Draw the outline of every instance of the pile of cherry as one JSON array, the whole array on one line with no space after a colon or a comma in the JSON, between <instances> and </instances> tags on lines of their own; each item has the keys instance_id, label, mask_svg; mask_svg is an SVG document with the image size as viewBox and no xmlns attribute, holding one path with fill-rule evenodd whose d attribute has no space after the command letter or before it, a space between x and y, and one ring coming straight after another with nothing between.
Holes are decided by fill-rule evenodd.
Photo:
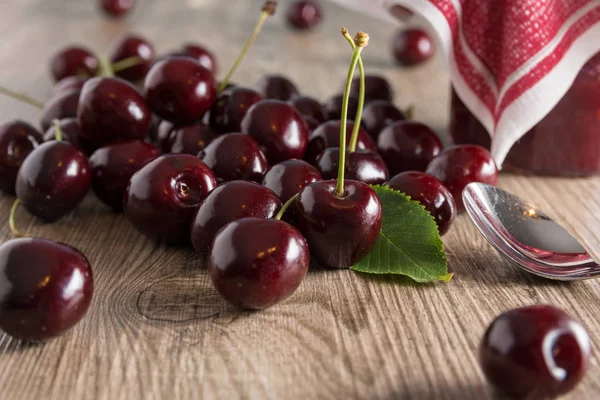
<instances>
[{"instance_id":1,"label":"pile of cherry","mask_svg":"<svg viewBox=\"0 0 600 400\"><path fill-rule=\"evenodd\" d=\"M497 183L498 171L487 150L470 144L445 148L435 133L425 124L408 119L406 113L394 106L392 86L381 76L361 74L365 86L349 72L345 91L322 102L299 93L295 85L284 76L266 75L254 88L215 81L216 64L214 56L199 44L187 44L167 56L156 58L152 44L141 36L129 35L118 40L109 51L107 63L79 45L62 49L51 60L51 72L56 81L51 99L43 105L40 125L45 134L23 121L10 121L0 126L0 190L17 195L10 221L14 234L18 234L13 218L18 204L43 221L54 222L77 208L91 187L98 198L117 212L123 212L132 225L145 235L173 245L190 245L208 259L209 274L218 292L229 302L242 308L261 309L276 304L292 294L306 275L310 259L329 268L349 268L368 254L377 240L382 224L381 203L370 185L383 184L404 193L424 205L439 226L440 235L447 232L462 204L460 193L469 182ZM0 329L22 340L44 340L61 334L80 321L90 305L93 289L92 268L83 254L70 246L42 239L18 238L0 245ZM490 327L481 346L481 362L487 377L506 393L546 396L568 392L583 376L589 355L589 340L583 328L560 310L543 306L514 310L499 317ZM357 34L350 72L357 63L362 71L360 51L368 39ZM561 372L546 367L550 359ZM522 366L530 372L525 381L522 376ZM143 82L141 91L133 84ZM349 119L356 116L357 126Z\"/></svg>"}]
</instances>

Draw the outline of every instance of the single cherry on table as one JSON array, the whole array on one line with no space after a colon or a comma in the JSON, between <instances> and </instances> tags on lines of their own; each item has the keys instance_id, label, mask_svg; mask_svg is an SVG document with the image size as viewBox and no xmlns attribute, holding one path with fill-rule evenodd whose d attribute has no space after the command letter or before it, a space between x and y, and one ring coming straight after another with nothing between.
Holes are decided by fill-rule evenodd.
<instances>
[{"instance_id":1,"label":"single cherry on table","mask_svg":"<svg viewBox=\"0 0 600 400\"><path fill-rule=\"evenodd\" d=\"M207 147L197 155L214 173L218 183L241 179L261 182L264 174L268 168L268 163L264 154L257 143L250 136L240 133L229 133L221 136L212 141Z\"/></svg>"},{"instance_id":2,"label":"single cherry on table","mask_svg":"<svg viewBox=\"0 0 600 400\"><path fill-rule=\"evenodd\" d=\"M83 47L77 46L70 46L62 49L53 55L50 62L51 74L57 82L69 76L79 76L92 77L97 75L100 65L98 58L89 50Z\"/></svg>"},{"instance_id":3,"label":"single cherry on table","mask_svg":"<svg viewBox=\"0 0 600 400\"><path fill-rule=\"evenodd\" d=\"M432 175L441 181L451 192L457 205L459 212L464 211L464 204L462 198L462 191L469 183L476 182L486 183L495 186L498 181L498 169L491 155L485 148L475 145L455 145L444 150L436 157L432 160L427 168L426 172Z\"/></svg>"},{"instance_id":4,"label":"single cherry on table","mask_svg":"<svg viewBox=\"0 0 600 400\"><path fill-rule=\"evenodd\" d=\"M352 180L359 181L372 185L382 184L389 179L389 174L388 169L383 159L375 152L367 150L359 150L346 153L345 171L346 173L345 177ZM339 147L332 147L324 150L316 159L315 165L325 180L336 178L338 173L340 152Z\"/></svg>"},{"instance_id":5,"label":"single cherry on table","mask_svg":"<svg viewBox=\"0 0 600 400\"><path fill-rule=\"evenodd\" d=\"M399 121L383 129L378 136L377 141L377 150L386 163L392 175L407 171L425 171L432 160L442 152L443 148L442 143L436 133L426 125L419 122L411 121Z\"/></svg>"},{"instance_id":6,"label":"single cherry on table","mask_svg":"<svg viewBox=\"0 0 600 400\"><path fill-rule=\"evenodd\" d=\"M134 5L134 0L98 0L101 8L106 14L112 17L121 17L125 15L130 12Z\"/></svg>"},{"instance_id":7,"label":"single cherry on table","mask_svg":"<svg viewBox=\"0 0 600 400\"><path fill-rule=\"evenodd\" d=\"M117 39L111 46L108 53L109 58L113 66L118 65L119 62L136 57L138 62L134 65L115 71L115 75L130 82L137 82L143 80L152 66L152 62L155 55L154 49L151 43L146 39L138 35L128 34Z\"/></svg>"},{"instance_id":8,"label":"single cherry on table","mask_svg":"<svg viewBox=\"0 0 600 400\"><path fill-rule=\"evenodd\" d=\"M407 119L405 114L391 103L384 100L374 100L366 105L363 112L361 124L364 128L373 138L376 141L381 131L388 126L398 121L402 121Z\"/></svg>"},{"instance_id":9,"label":"single cherry on table","mask_svg":"<svg viewBox=\"0 0 600 400\"><path fill-rule=\"evenodd\" d=\"M91 170L87 157L72 144L65 141L53 141L43 143L34 149L24 161L17 175L15 189L17 197L25 209L31 214L48 222L54 222L75 209L81 202L90 188L91 184Z\"/></svg>"},{"instance_id":10,"label":"single cherry on table","mask_svg":"<svg viewBox=\"0 0 600 400\"><path fill-rule=\"evenodd\" d=\"M283 101L287 101L299 95L299 92L295 84L285 77L281 75L266 75L257 84L258 92L266 99L274 99Z\"/></svg>"},{"instance_id":11,"label":"single cherry on table","mask_svg":"<svg viewBox=\"0 0 600 400\"><path fill-rule=\"evenodd\" d=\"M582 379L589 363L590 351L590 339L584 328L564 311L548 305L536 305L511 310L498 316L487 329L480 345L479 362L488 381L504 394L514 398L543 399L555 398L572 390Z\"/></svg>"},{"instance_id":12,"label":"single cherry on table","mask_svg":"<svg viewBox=\"0 0 600 400\"><path fill-rule=\"evenodd\" d=\"M435 54L435 45L433 40L427 32L418 28L409 28L411 29L401 30L395 35L393 41L392 50L396 60L399 64L407 66L412 66L420 64L430 59Z\"/></svg>"},{"instance_id":13,"label":"single cherry on table","mask_svg":"<svg viewBox=\"0 0 600 400\"><path fill-rule=\"evenodd\" d=\"M81 252L69 245L38 238L19 238L7 241L0 246L0 285L3 289L0 293L0 329L12 337L23 341L42 341L61 335L78 323L86 314L92 299L94 286L92 269L89 262Z\"/></svg>"},{"instance_id":14,"label":"single cherry on table","mask_svg":"<svg viewBox=\"0 0 600 400\"><path fill-rule=\"evenodd\" d=\"M224 299L238 307L248 309L262 309L270 307L286 299L297 289L308 270L310 255L306 241L300 232L292 226L276 219L242 218L225 225L215 238L208 261L208 271L214 286Z\"/></svg>"},{"instance_id":15,"label":"single cherry on table","mask_svg":"<svg viewBox=\"0 0 600 400\"><path fill-rule=\"evenodd\" d=\"M313 0L296 0L289 4L287 12L287 20L290 26L299 30L305 30L310 29L319 24L322 18L322 11L319 3Z\"/></svg>"},{"instance_id":16,"label":"single cherry on table","mask_svg":"<svg viewBox=\"0 0 600 400\"><path fill-rule=\"evenodd\" d=\"M196 61L188 57L173 57L156 63L147 74L144 84L144 91L148 105L154 114L168 121L181 124L195 122L201 120L206 112L210 110L216 98L217 92L215 80L211 72Z\"/></svg>"},{"instance_id":17,"label":"single cherry on table","mask_svg":"<svg viewBox=\"0 0 600 400\"><path fill-rule=\"evenodd\" d=\"M385 184L392 189L397 190L407 195L412 199L421 203L432 216L438 226L438 230L440 235L447 233L457 214L457 207L454 198L450 192L439 180L432 176L422 172L414 171L407 171L394 176Z\"/></svg>"},{"instance_id":18,"label":"single cherry on table","mask_svg":"<svg viewBox=\"0 0 600 400\"><path fill-rule=\"evenodd\" d=\"M100 148L93 153L89 160L92 173L92 187L97 197L104 203L117 212L123 211L123 200L130 180L134 173L136 172L149 162L157 158L161 153L155 146L138 140L113 143Z\"/></svg>"},{"instance_id":19,"label":"single cherry on table","mask_svg":"<svg viewBox=\"0 0 600 400\"><path fill-rule=\"evenodd\" d=\"M79 101L77 112L77 117L80 125L82 138L94 148L98 148L115 141L124 140L143 140L148 132L151 119L151 113L142 95L129 83L119 78L101 77L89 79L84 86Z\"/></svg>"},{"instance_id":20,"label":"single cherry on table","mask_svg":"<svg viewBox=\"0 0 600 400\"><path fill-rule=\"evenodd\" d=\"M274 217L283 204L272 190L255 182L240 180L235 180L223 184L214 189L200 204L195 213L191 226L191 241L193 246L199 253L204 254L208 253L212 243L220 229L230 222L241 218L250 217L267 219ZM248 241L252 240L249 236Z\"/></svg>"},{"instance_id":21,"label":"single cherry on table","mask_svg":"<svg viewBox=\"0 0 600 400\"><path fill-rule=\"evenodd\" d=\"M238 86L223 90L219 93L213 106L210 111L210 126L218 132L222 134L236 132L241 132L241 123L251 106L264 99L256 90Z\"/></svg>"},{"instance_id":22,"label":"single cherry on table","mask_svg":"<svg viewBox=\"0 0 600 400\"><path fill-rule=\"evenodd\" d=\"M314 166L317 158L326 148L339 147L341 121L337 120L335 121L329 121L320 125L310 134L306 152L303 159ZM368 133L363 129L359 127L356 150L367 150L376 151L377 148L375 143ZM354 122L348 120L347 125L347 130L352 131L354 127ZM347 135L346 140L346 145L348 145L351 139L351 135Z\"/></svg>"},{"instance_id":23,"label":"single cherry on table","mask_svg":"<svg viewBox=\"0 0 600 400\"><path fill-rule=\"evenodd\" d=\"M132 225L140 232L145 235L165 242L169 244L189 244L189 229L195 211L198 205L217 184L216 180L211 170L200 160L194 156L183 154L169 154L158 157L144 166L131 177L124 199L124 207L125 215Z\"/></svg>"},{"instance_id":24,"label":"single cherry on table","mask_svg":"<svg viewBox=\"0 0 600 400\"><path fill-rule=\"evenodd\" d=\"M270 164L275 164L282 161L295 158L300 159L304 156L308 142L308 129L301 116L292 106L282 101L266 99L254 104L248 111L241 124L242 132L252 137L262 148Z\"/></svg>"}]
</instances>

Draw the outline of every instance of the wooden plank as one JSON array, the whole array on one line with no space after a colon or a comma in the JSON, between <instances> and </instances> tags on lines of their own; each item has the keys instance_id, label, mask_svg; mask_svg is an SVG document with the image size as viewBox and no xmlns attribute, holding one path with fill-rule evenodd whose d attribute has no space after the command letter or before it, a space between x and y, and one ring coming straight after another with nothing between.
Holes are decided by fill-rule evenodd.
<instances>
[{"instance_id":1,"label":"wooden plank","mask_svg":"<svg viewBox=\"0 0 600 400\"><path fill-rule=\"evenodd\" d=\"M212 287L201 261L191 250L161 247L137 233L122 216L109 211L90 195L77 211L55 224L42 224L20 211L18 225L33 235L67 242L84 251L94 266L96 293L92 308L84 320L66 336L41 345L27 346L0 334L0 399L74 398L78 399L315 398L481 399L494 397L477 364L477 349L484 330L496 315L513 307L541 303L555 304L581 320L596 344L600 338L598 282L554 283L524 274L499 257L463 214L444 238L454 279L450 284L417 285L406 279L371 277L347 271L312 270L292 298L280 305L262 312L241 312L222 302ZM25 0L2 5L0 24L4 38L0 51L0 83L44 100L52 87L47 75L48 58L64 43L81 42L101 53L118 34L133 30L149 37L163 53L189 40L202 42L217 52L222 72L232 62L254 22L259 1L235 0L144 1L129 19L118 22L105 20L94 10L94 2ZM382 73L395 84L398 106L416 105L416 118L429 123L444 135L448 119L449 82L440 58L416 70L394 68L388 45L394 27L369 20L327 3L325 24L317 31L298 35L284 28L283 12L270 21L234 80L250 86L266 73L284 73L298 83L301 92L323 99L340 89L350 57L349 47L339 34L340 26L367 31L373 39L363 54L368 71ZM598 256L600 220L600 180L592 179L529 178L504 175L500 185L535 202L569 227ZM583 383L567 399L597 399L600 392L600 369L594 346L591 367ZM19 118L35 122L39 117L36 110L0 97L0 120ZM0 215L8 216L13 197L0 197ZM0 229L2 242L11 236L6 223Z\"/></svg>"}]
</instances>

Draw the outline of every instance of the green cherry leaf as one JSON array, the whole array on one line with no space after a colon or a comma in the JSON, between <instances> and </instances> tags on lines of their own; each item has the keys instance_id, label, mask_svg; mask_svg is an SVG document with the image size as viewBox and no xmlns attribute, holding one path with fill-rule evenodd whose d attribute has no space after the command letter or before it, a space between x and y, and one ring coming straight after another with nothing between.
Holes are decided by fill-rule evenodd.
<instances>
[{"instance_id":1,"label":"green cherry leaf","mask_svg":"<svg viewBox=\"0 0 600 400\"><path fill-rule=\"evenodd\" d=\"M420 203L412 200L402 193L384 186L372 186L380 199L383 215L382 229L379 237L372 251L358 263L351 267L354 271L375 274L384 274L405 275L420 283L438 281L449 282L454 273L448 273L446 256L443 243L439 234L436 222Z\"/></svg>"}]
</instances>

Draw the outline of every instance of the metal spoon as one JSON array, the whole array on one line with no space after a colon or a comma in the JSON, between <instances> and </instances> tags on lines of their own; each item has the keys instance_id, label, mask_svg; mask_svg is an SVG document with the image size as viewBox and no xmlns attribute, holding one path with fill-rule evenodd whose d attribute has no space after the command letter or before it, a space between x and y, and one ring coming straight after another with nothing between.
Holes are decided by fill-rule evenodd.
<instances>
[{"instance_id":1,"label":"metal spoon","mask_svg":"<svg viewBox=\"0 0 600 400\"><path fill-rule=\"evenodd\" d=\"M540 209L512 194L493 186L480 183L471 183L463 191L462 195L466 210L475 225L492 246L517 266L531 273L545 278L564 281L589 279L600 276L600 267L576 239L571 236L563 227L551 219Z\"/></svg>"}]
</instances>

